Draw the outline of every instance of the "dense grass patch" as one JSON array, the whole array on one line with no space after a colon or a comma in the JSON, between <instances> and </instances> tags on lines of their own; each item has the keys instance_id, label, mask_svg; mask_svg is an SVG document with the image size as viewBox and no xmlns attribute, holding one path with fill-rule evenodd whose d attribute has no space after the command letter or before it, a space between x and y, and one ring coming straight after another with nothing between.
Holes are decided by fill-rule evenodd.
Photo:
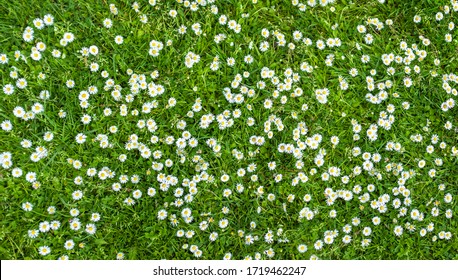
<instances>
[{"instance_id":1,"label":"dense grass patch","mask_svg":"<svg viewBox=\"0 0 458 280\"><path fill-rule=\"evenodd\" d=\"M458 145L457 84L457 1L312 0L264 1L210 0L190 1L47 1L9 1L0 5L0 124L0 259L397 259L458 259L457 222Z\"/></svg>"}]
</instances>

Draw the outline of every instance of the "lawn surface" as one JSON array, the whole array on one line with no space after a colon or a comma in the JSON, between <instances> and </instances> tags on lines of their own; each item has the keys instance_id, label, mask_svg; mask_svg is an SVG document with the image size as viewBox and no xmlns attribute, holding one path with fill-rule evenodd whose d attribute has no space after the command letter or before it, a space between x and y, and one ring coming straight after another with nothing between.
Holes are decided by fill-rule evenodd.
<instances>
[{"instance_id":1,"label":"lawn surface","mask_svg":"<svg viewBox=\"0 0 458 280\"><path fill-rule=\"evenodd\" d=\"M82 1L10 1L0 3L0 259L458 259L457 221L458 167L457 59L458 43L454 21L458 24L458 1L434 0L404 1L384 0L292 0L216 0Z\"/></svg>"}]
</instances>

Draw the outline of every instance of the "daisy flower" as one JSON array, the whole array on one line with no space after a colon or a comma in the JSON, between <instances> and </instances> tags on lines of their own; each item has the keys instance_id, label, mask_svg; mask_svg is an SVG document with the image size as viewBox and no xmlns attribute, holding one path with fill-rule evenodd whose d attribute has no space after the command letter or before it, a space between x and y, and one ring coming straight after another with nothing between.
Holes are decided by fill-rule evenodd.
<instances>
[{"instance_id":1,"label":"daisy flower","mask_svg":"<svg viewBox=\"0 0 458 280\"><path fill-rule=\"evenodd\" d=\"M22 204L22 208L23 210L29 212L27 211L31 211L33 210L33 206L30 202L26 202Z\"/></svg>"},{"instance_id":2,"label":"daisy flower","mask_svg":"<svg viewBox=\"0 0 458 280\"><path fill-rule=\"evenodd\" d=\"M75 191L72 194L72 198L75 200L80 200L83 196L83 192L79 190Z\"/></svg>"},{"instance_id":3,"label":"daisy flower","mask_svg":"<svg viewBox=\"0 0 458 280\"><path fill-rule=\"evenodd\" d=\"M113 22L112 24L112 20L108 18L105 18L103 21L103 25L104 27L109 29L110 27L111 29Z\"/></svg>"},{"instance_id":4,"label":"daisy flower","mask_svg":"<svg viewBox=\"0 0 458 280\"><path fill-rule=\"evenodd\" d=\"M115 43L119 45L123 43L124 39L122 36L118 35L115 37Z\"/></svg>"},{"instance_id":5,"label":"daisy flower","mask_svg":"<svg viewBox=\"0 0 458 280\"><path fill-rule=\"evenodd\" d=\"M50 14L46 14L48 15L45 15L43 19L43 23L47 26L50 26L54 24L54 17Z\"/></svg>"},{"instance_id":6,"label":"daisy flower","mask_svg":"<svg viewBox=\"0 0 458 280\"><path fill-rule=\"evenodd\" d=\"M47 246L43 246L39 247L38 251L40 255L45 256L51 253L51 249Z\"/></svg>"}]
</instances>

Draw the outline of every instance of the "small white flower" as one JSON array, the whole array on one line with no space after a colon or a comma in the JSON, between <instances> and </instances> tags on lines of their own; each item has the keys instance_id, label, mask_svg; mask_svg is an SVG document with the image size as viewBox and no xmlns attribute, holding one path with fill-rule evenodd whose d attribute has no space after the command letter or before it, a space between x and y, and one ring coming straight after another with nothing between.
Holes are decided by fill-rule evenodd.
<instances>
[{"instance_id":1,"label":"small white flower","mask_svg":"<svg viewBox=\"0 0 458 280\"><path fill-rule=\"evenodd\" d=\"M47 246L40 246L38 250L40 255L45 256L51 253L51 249Z\"/></svg>"},{"instance_id":2,"label":"small white flower","mask_svg":"<svg viewBox=\"0 0 458 280\"><path fill-rule=\"evenodd\" d=\"M72 194L72 198L75 200L80 200L83 196L83 192L79 190L75 191Z\"/></svg>"}]
</instances>

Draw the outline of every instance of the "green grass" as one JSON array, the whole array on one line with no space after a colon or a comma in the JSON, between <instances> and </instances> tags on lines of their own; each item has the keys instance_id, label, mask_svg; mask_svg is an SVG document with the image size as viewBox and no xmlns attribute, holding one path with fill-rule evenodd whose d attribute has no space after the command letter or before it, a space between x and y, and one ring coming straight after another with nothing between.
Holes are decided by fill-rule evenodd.
<instances>
[{"instance_id":1,"label":"green grass","mask_svg":"<svg viewBox=\"0 0 458 280\"><path fill-rule=\"evenodd\" d=\"M141 0L138 13L132 7L134 1L9 1L0 6L0 55L5 53L10 61L0 65L1 88L10 83L16 88L11 96L1 92L0 123L9 120L13 126L12 131L0 130L0 154L11 152L13 165L0 164L0 259L56 259L66 255L71 259L115 259L120 251L128 259L196 259L188 246L197 245L204 259L221 259L230 252L233 259L255 258L270 259L265 250L274 249L274 259L458 259L457 222L457 166L458 120L456 107L443 111L440 104L456 97L456 92L447 93L443 87L442 75L456 74L458 41L445 42L445 34L457 32L448 29L449 23L458 21L450 1L355 1L337 0L332 5L308 7L303 12L290 1L216 1L193 11L177 1L159 1L153 6ZM302 152L303 169L298 169L294 155L278 152L279 144L297 144L292 135L300 122L305 122L307 133L299 136L301 141L318 134L323 138L317 149L307 148ZM399 48L402 40L427 52L426 58L410 62L411 73L406 75L404 63L383 64L382 54L407 55ZM147 83L162 85L166 92L153 97L141 89L130 104L124 98L131 92L128 69L138 75L145 75ZM191 202L176 208L174 192L179 187L188 195L191 190L182 184L184 179L191 179L205 170L212 180L201 180ZM405 198L403 194L394 195L402 172L387 171L387 164L402 164L403 170L414 174L405 183L411 203L395 210L392 200ZM274 93L278 86L260 76L264 67L271 69L283 84L285 77L284 71L290 67L301 79L292 83L291 90ZM376 105L366 100L366 93L378 94L379 90L369 91L366 80L375 69L374 85L391 80L392 88L386 88L387 98ZM176 127L180 120L186 121L186 129L200 144L177 151L177 144L165 144L166 137L180 138L183 131ZM364 165L363 156L353 156L351 150L358 146L362 153L380 154L382 160L373 163L375 174L362 170L360 175L354 175L354 167ZM153 152L162 151L161 159L143 158L138 150L126 150L126 144L132 133ZM326 204L325 189L352 191L357 184L363 188L348 201L339 198L331 205ZM378 128L376 141L371 141L365 132L378 122L382 112L395 117L390 129ZM27 121L13 115L13 109L20 105L28 112L36 101L44 105L44 112ZM244 103L229 103L224 94L225 87L238 95L242 86L255 91L254 95L244 94ZM59 221L61 226L32 238L27 233L44 221ZM117 193L111 189L122 174L141 176L138 185L128 181ZM85 175L90 167L98 171L107 166L116 176L103 180ZM178 183L161 192L157 176L161 173L177 177ZM78 94L92 85L99 91L90 96L88 108L81 108ZM325 244L321 250L314 248L315 241L324 239L325 231L339 231L332 244ZM112 96L112 89L103 89L109 77L121 88L123 99L117 102ZM347 234L353 239L348 245L343 243L343 227L357 217L362 221ZM385 213L372 208L370 203L385 194L390 196ZM38 30L32 21L48 14L54 16L54 24ZM241 32L237 33L217 21L222 14L240 24ZM30 59L31 49L40 41L47 45L39 62ZM227 111L234 123L231 127L219 130L217 116ZM318 49L315 42L339 37L342 46ZM148 54L150 40L160 41L165 45L156 58ZM80 231L69 229L72 208L79 209ZM46 147L48 156L36 162L31 161L30 156L38 146ZM154 133L137 126L138 121L152 119L158 124ZM321 175L333 166L340 168L340 175L324 182ZM191 69L185 66L185 56L191 51L201 58ZM268 137L263 125L269 118L280 119L283 127L271 123L272 138ZM41 186L35 190L25 178L26 172L35 172ZM10 74L15 68L19 77L27 80L27 88L19 89ZM311 47L292 38L296 29L313 41ZM97 56L82 57L80 50L94 45L100 50ZM330 89L326 104L317 101L315 89ZM313 220L299 219L299 213L305 206L315 212ZM363 24L374 41L368 45L356 28ZM25 42L22 37L26 26L35 28L33 42ZM215 118L208 128L201 128L201 116L212 113ZM144 194L131 206L123 202L138 189ZM64 47L59 44L65 32L72 32L76 39ZM193 220L189 225L180 215L184 207L191 208ZM104 133L112 147L102 149L96 137ZM261 136L266 139L262 147L250 144L250 136ZM222 149L216 153L205 142L213 137ZM155 101L158 105L148 113L141 113L143 104ZM196 232L192 238L176 237L179 229ZM401 143L400 152L385 150L388 142ZM235 89L231 85L236 75L249 73ZM353 120L362 126L358 140L354 140ZM374 18L385 25L380 31L366 22ZM202 108L191 117L187 115L199 98ZM292 183L300 171L309 177L307 182ZM89 222L97 225L96 233L92 235L83 230ZM88 136L85 144L78 144L74 138L79 132ZM425 215L422 220L411 219L411 212L416 209ZM73 200L72 193L78 189L84 193L82 200ZM51 253L42 257L39 253L40 246L49 246ZM324 165L318 167L314 159L322 150ZM160 209L166 209L169 216L164 221L157 218ZM311 73L300 70L303 61L314 67ZM209 68L215 57L219 58L219 68L216 72ZM419 233L432 222L435 227L423 237ZM202 34L197 36L191 27L195 23L200 23ZM165 164L162 171L152 170L153 161ZM113 26L109 29L102 26L105 18L112 18ZM49 91L51 97L45 101L38 97L43 90ZM73 249L65 250L64 243L71 239L76 243ZM285 47L273 34L274 30L284 35ZM26 149L20 144L23 139L32 140L32 147ZM85 126L80 120L85 113L93 120ZM99 70L93 73L88 68L93 61L99 64ZM14 167L24 172L18 179L11 175ZM244 244L247 235L259 238L250 245ZM259 47L262 41L269 42L269 49L263 53ZM21 209L24 202L34 204L31 212ZM92 212L101 214L100 221L90 222ZM403 227L403 234L397 238L394 233L395 226ZM298 253L298 244L307 244L308 252ZM227 228L217 226L221 218L230 221ZM218 44L213 38L224 33L227 38ZM297 87L303 90L301 97L290 96ZM270 244L263 237L271 230L274 237ZM115 35L123 35L124 44L116 45ZM52 49L61 50L62 58L52 57ZM405 87L405 76L412 78L413 87ZM231 155L235 149L245 156L240 160ZM451 239L438 238L442 231L451 233ZM158 192L153 198L146 194L151 186ZM54 133L52 142L43 139L46 132ZM410 140L417 133L423 136L421 143ZM348 89L340 89L340 77L348 83ZM227 66L226 60L232 56L236 62L233 67ZM264 108L266 98L274 102L271 109ZM198 225L207 220L209 227L203 232ZM177 29L185 24L188 32L179 35ZM16 49L27 58L14 60ZM211 232L219 233L214 243L208 239ZM110 4L116 4L118 15L110 13ZM267 39L260 35L265 27L271 32ZM367 192L370 200L364 203L358 198ZM83 163L80 169L72 167L71 160ZM363 236L364 227L371 227L371 236ZM246 54L254 58L252 65L244 62ZM332 66L326 66L325 59L334 55ZM171 97L177 99L174 107L166 106ZM254 172L246 171L252 162L258 166ZM83 185L73 183L77 175L83 178ZM339 136L338 146L331 143L331 136ZM173 226L169 218L176 214L178 225ZM128 110L126 117L120 114L122 103ZM146 15L149 21L142 24L138 14ZM233 191L230 197L223 197L224 188ZM454 197L450 203L443 201L446 193ZM434 18L439 11L445 14L440 22ZM230 116L237 108L241 111L240 118ZM354 67L359 74L353 78L348 72ZM414 15L421 15L421 23L413 23ZM270 171L267 164L276 161L276 169ZM244 192L237 193L236 184L243 184ZM55 206L56 214L48 214L48 206ZM367 64L360 62L363 55L371 57ZM361 245L363 238L372 240L367 247ZM430 39L430 44L425 46L419 36ZM117 159L122 153L128 156L124 163ZM231 176L227 183L220 180L223 174ZM75 88L65 86L69 79L75 82ZM212 14L211 5L217 5L218 15ZM434 134L440 139L435 145L430 142ZM246 169L245 176L238 177L237 170ZM171 167L165 167L166 158L174 161ZM149 75L156 69L160 75L154 79ZM338 211L335 219L328 216L331 210ZM379 226L372 223L374 216L381 219ZM171 9L178 11L174 19L168 14ZM308 203L303 200L305 193L313 197ZM103 115L106 108L112 108L111 116ZM396 70L392 76L386 72L389 66ZM117 126L117 133L109 133L110 126ZM283 174L280 183L274 180L276 174ZM265 82L265 89L257 88L260 80ZM159 140L156 144L149 141L154 134ZM431 215L436 203L439 216ZM246 125L249 118L256 120L253 126ZM425 160L427 166L419 168L419 160ZM376 186L373 192L366 191L369 184ZM66 118L59 118L59 110L66 112ZM106 79L101 76L103 69L110 74ZM429 145L435 146L432 154L426 151ZM407 211L405 216L398 216L402 207ZM135 108L141 112L137 116L130 114ZM265 188L262 196L257 191L261 185ZM229 214L222 213L222 207L229 207ZM394 112L388 112L388 104L394 105ZM342 183L342 176L348 176L348 184ZM270 193L275 195L275 201L267 200ZM444 13L444 5L449 5L450 13ZM427 173L432 169L436 169L436 177ZM39 72L46 75L44 81L38 78ZM294 201L288 202L288 195L295 195ZM420 66L420 72L415 74L414 65ZM455 81L448 81L450 87L456 88ZM453 125L451 129L444 128L448 121ZM288 43L294 43L294 50L288 48ZM434 163L440 157L442 165ZM446 218L447 210L454 214ZM407 102L411 108L402 109ZM409 232L409 224L416 228Z\"/></svg>"}]
</instances>

